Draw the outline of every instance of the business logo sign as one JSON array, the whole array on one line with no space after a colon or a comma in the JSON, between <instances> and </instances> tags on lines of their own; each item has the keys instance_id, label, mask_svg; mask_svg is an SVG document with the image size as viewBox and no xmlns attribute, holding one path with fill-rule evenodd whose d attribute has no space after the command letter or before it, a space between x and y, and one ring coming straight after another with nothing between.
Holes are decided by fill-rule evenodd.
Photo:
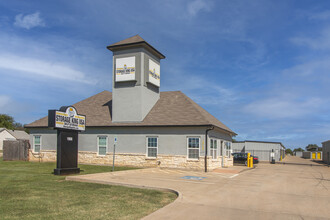
<instances>
[{"instance_id":1,"label":"business logo sign","mask_svg":"<svg viewBox=\"0 0 330 220\"><path fill-rule=\"evenodd\" d=\"M116 60L115 79L116 82L125 81L130 81L135 80L135 56L132 57L121 58L117 58Z\"/></svg>"},{"instance_id":2,"label":"business logo sign","mask_svg":"<svg viewBox=\"0 0 330 220\"><path fill-rule=\"evenodd\" d=\"M154 60L149 59L149 82L159 87L160 87L160 65L153 61Z\"/></svg>"},{"instance_id":3,"label":"business logo sign","mask_svg":"<svg viewBox=\"0 0 330 220\"><path fill-rule=\"evenodd\" d=\"M85 116L81 115L78 115L76 110L74 107L70 106L68 107L61 107L60 111L54 110L49 110L48 119L48 126L51 127L55 128L73 130L84 131L85 129L86 120Z\"/></svg>"}]
</instances>

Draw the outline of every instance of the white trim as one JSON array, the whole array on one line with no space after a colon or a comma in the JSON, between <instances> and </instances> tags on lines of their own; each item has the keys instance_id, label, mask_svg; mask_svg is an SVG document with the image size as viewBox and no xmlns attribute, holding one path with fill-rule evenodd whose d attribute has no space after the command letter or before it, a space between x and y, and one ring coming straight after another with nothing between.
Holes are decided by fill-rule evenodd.
<instances>
[{"instance_id":1,"label":"white trim","mask_svg":"<svg viewBox=\"0 0 330 220\"><path fill-rule=\"evenodd\" d=\"M156 159L158 155L158 152L159 140L158 136L147 136L146 139L146 158L151 159ZM157 143L156 150L157 150L156 155L156 157L152 157L148 156L148 150L149 146L148 145L148 138L155 138L157 139ZM156 147L149 147L151 148L155 148Z\"/></svg>"},{"instance_id":2,"label":"white trim","mask_svg":"<svg viewBox=\"0 0 330 220\"><path fill-rule=\"evenodd\" d=\"M200 155L201 151L200 147L201 149L201 140L200 136L187 136L186 141L187 153L186 158L187 156L187 160L193 160L197 161L199 160L201 156ZM199 149L198 158L189 158L189 138L198 138L199 140L199 144L198 151ZM193 149L197 149L195 148L190 148Z\"/></svg>"},{"instance_id":3,"label":"white trim","mask_svg":"<svg viewBox=\"0 0 330 220\"><path fill-rule=\"evenodd\" d=\"M232 151L232 142L228 141L224 141L225 145L224 143L225 147L226 152L225 155L227 158L231 158L232 156L231 157ZM230 146L230 150L227 149L227 144L228 142Z\"/></svg>"},{"instance_id":4,"label":"white trim","mask_svg":"<svg viewBox=\"0 0 330 220\"><path fill-rule=\"evenodd\" d=\"M212 160L214 160L214 161L218 159L218 139L214 138L210 138L210 156L212 156ZM211 154L212 150L214 155L214 150L215 152L215 158L213 158L213 156ZM214 148L214 143L216 143L217 148ZM212 143L213 147L212 149L211 147L211 142L214 142Z\"/></svg>"},{"instance_id":5,"label":"white trim","mask_svg":"<svg viewBox=\"0 0 330 220\"><path fill-rule=\"evenodd\" d=\"M41 152L42 140L42 136L40 135L33 135L33 150L32 148L34 154L35 153L40 153ZM40 144L39 151L40 152L36 152L35 149L35 137L38 137L36 136L40 137L40 141L39 146Z\"/></svg>"},{"instance_id":6,"label":"white trim","mask_svg":"<svg viewBox=\"0 0 330 220\"><path fill-rule=\"evenodd\" d=\"M97 156L101 156L102 157L106 156L106 155L108 151L108 139L109 139L107 135L98 135L97 138ZM103 156L103 154L99 154L99 146L100 148L99 143L99 138L101 137L105 137L106 139L106 152Z\"/></svg>"}]
</instances>

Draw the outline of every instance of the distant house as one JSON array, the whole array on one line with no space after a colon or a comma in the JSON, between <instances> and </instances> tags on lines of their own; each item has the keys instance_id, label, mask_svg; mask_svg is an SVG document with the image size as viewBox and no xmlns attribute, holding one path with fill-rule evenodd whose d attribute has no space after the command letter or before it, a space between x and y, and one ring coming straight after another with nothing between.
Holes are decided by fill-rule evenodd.
<instances>
[{"instance_id":1,"label":"distant house","mask_svg":"<svg viewBox=\"0 0 330 220\"><path fill-rule=\"evenodd\" d=\"M4 128L0 128L0 150L3 150L3 141L6 140L29 140L29 133L28 135L25 131L17 130L12 130Z\"/></svg>"}]
</instances>

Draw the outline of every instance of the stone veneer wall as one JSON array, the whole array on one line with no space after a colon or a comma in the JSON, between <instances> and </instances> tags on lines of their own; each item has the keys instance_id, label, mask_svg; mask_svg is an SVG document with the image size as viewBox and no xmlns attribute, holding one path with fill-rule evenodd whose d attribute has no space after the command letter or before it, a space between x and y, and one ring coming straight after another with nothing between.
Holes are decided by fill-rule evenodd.
<instances>
[{"instance_id":1,"label":"stone veneer wall","mask_svg":"<svg viewBox=\"0 0 330 220\"><path fill-rule=\"evenodd\" d=\"M198 170L203 170L205 167L204 161L204 157L202 157L198 160L189 159L185 156L177 155L176 156L170 155L158 155L157 158L147 158L145 154L123 153L118 153L115 157L115 165L118 166L150 167L171 168L187 169ZM100 156L95 152L79 151L78 156L78 163L95 164L106 164L111 165L113 161L113 154L108 152L105 156ZM30 150L29 159L31 161L39 161L43 162L56 161L56 151L52 151L43 151L39 154L33 153ZM211 170L221 167L221 157L215 160L208 156L208 169ZM225 157L224 163L224 167L233 166L233 159Z\"/></svg>"},{"instance_id":2,"label":"stone veneer wall","mask_svg":"<svg viewBox=\"0 0 330 220\"><path fill-rule=\"evenodd\" d=\"M32 150L29 150L29 161L39 162L56 162L56 151L52 150L44 150L40 152L42 153L33 153Z\"/></svg>"}]
</instances>

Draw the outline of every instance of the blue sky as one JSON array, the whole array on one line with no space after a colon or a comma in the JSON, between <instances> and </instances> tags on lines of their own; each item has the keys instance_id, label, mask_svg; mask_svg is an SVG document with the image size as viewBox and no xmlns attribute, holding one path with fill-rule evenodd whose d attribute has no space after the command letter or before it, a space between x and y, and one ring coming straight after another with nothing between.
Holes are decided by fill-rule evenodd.
<instances>
[{"instance_id":1,"label":"blue sky","mask_svg":"<svg viewBox=\"0 0 330 220\"><path fill-rule=\"evenodd\" d=\"M138 34L165 55L166 59L161 61L161 91L180 90L197 102L238 134L237 140L250 140L281 141L287 148L304 147L312 142L319 145L330 138L330 1L275 1L259 0L243 1L230 0L224 1L206 0L120 1L99 0L95 1L18 1L0 1L0 112L12 115L18 123L29 123L46 115L48 110L75 103L104 90L111 90L112 53L106 49L107 45Z\"/></svg>"}]
</instances>

